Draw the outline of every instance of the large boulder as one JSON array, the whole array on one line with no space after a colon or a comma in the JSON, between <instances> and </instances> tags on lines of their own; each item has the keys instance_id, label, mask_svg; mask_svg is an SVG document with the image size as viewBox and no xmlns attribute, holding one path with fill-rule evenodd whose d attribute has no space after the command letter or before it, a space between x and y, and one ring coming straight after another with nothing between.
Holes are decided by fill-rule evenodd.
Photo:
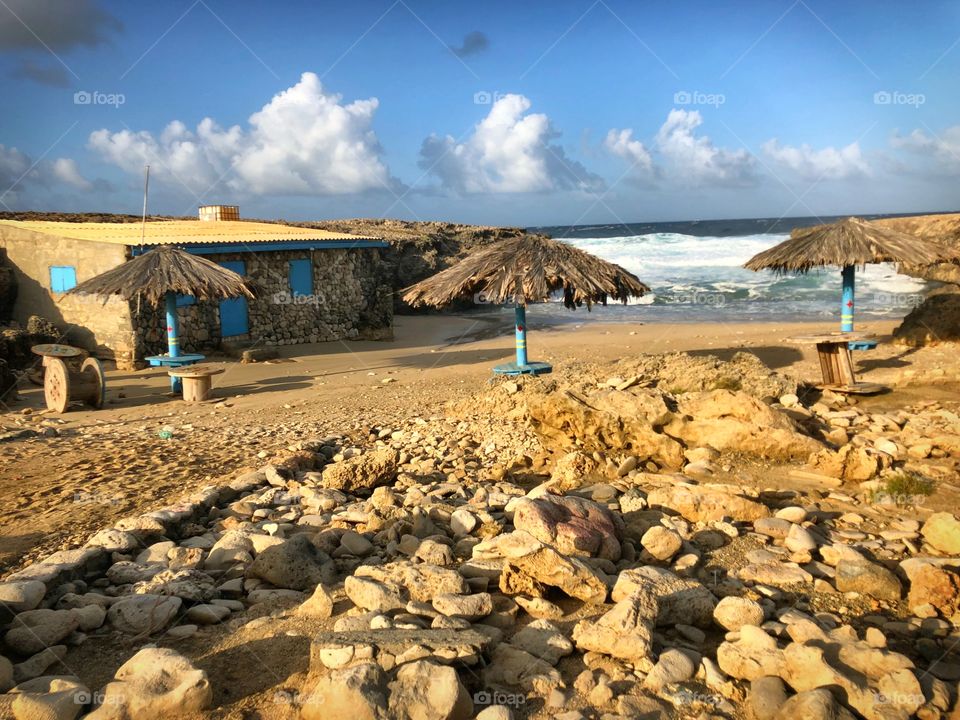
<instances>
[{"instance_id":1,"label":"large boulder","mask_svg":"<svg viewBox=\"0 0 960 720\"><path fill-rule=\"evenodd\" d=\"M678 513L686 519L695 522L708 522L729 518L736 521L751 521L770 516L770 511L766 506L735 493L735 488L726 486L710 485L675 484L653 490L648 493L647 502L650 507L658 507Z\"/></svg>"},{"instance_id":2,"label":"large boulder","mask_svg":"<svg viewBox=\"0 0 960 720\"><path fill-rule=\"evenodd\" d=\"M683 394L677 400L677 411L670 423L664 427L664 432L673 437L680 439L689 447L708 445L722 452L731 451L775 460L805 459L812 453L822 449L822 445L812 438L799 432L794 423L788 416L747 393L719 389L708 392Z\"/></svg>"},{"instance_id":3,"label":"large boulder","mask_svg":"<svg viewBox=\"0 0 960 720\"><path fill-rule=\"evenodd\" d=\"M276 587L301 591L314 589L318 583L332 583L336 575L336 569L330 557L316 546L307 534L299 534L279 544L267 548L257 556L247 569L247 575L265 580Z\"/></svg>"},{"instance_id":4,"label":"large boulder","mask_svg":"<svg viewBox=\"0 0 960 720\"><path fill-rule=\"evenodd\" d=\"M15 617L10 629L5 638L6 645L21 655L33 655L48 647L56 644L79 627L79 618L75 610L36 609L20 613Z\"/></svg>"},{"instance_id":5,"label":"large boulder","mask_svg":"<svg viewBox=\"0 0 960 720\"><path fill-rule=\"evenodd\" d=\"M164 629L173 619L183 603L180 597L140 594L119 599L111 605L107 613L108 620L119 631L134 635L148 635Z\"/></svg>"},{"instance_id":6,"label":"large boulder","mask_svg":"<svg viewBox=\"0 0 960 720\"><path fill-rule=\"evenodd\" d=\"M717 599L707 587L697 581L680 577L666 569L654 566L643 566L622 571L618 577L611 594L612 601L617 602L642 592L654 598L657 605L656 626L668 626L680 623L702 627L709 627L712 621Z\"/></svg>"},{"instance_id":7,"label":"large boulder","mask_svg":"<svg viewBox=\"0 0 960 720\"><path fill-rule=\"evenodd\" d=\"M960 557L960 521L953 514L946 512L941 512L931 515L925 522L921 530L924 540L932 547L942 553Z\"/></svg>"},{"instance_id":8,"label":"large boulder","mask_svg":"<svg viewBox=\"0 0 960 720\"><path fill-rule=\"evenodd\" d=\"M117 670L114 680L103 689L101 706L88 716L88 720L159 720L199 713L209 708L213 700L213 691L205 672L194 667L190 661L171 648L143 648Z\"/></svg>"},{"instance_id":9,"label":"large boulder","mask_svg":"<svg viewBox=\"0 0 960 720\"><path fill-rule=\"evenodd\" d=\"M386 685L386 676L380 666L374 663L364 663L347 668L335 670L328 675L322 677L302 702L301 720L387 720L388 691Z\"/></svg>"},{"instance_id":10,"label":"large boulder","mask_svg":"<svg viewBox=\"0 0 960 720\"><path fill-rule=\"evenodd\" d=\"M390 717L402 720L469 720L473 713L473 701L458 677L456 670L452 667L439 665L425 659L403 664L397 671L393 682L389 683L390 694L388 708Z\"/></svg>"},{"instance_id":11,"label":"large boulder","mask_svg":"<svg viewBox=\"0 0 960 720\"><path fill-rule=\"evenodd\" d=\"M960 615L960 575L955 571L930 565L922 565L912 578L907 602L912 613L930 617L937 612L949 619Z\"/></svg>"},{"instance_id":12,"label":"large boulder","mask_svg":"<svg viewBox=\"0 0 960 720\"><path fill-rule=\"evenodd\" d=\"M574 627L573 640L579 649L605 654L649 668L651 664L649 656L652 648L653 629L657 619L658 607L656 598L649 593L638 591L619 601L607 612L595 620L582 620Z\"/></svg>"},{"instance_id":13,"label":"large boulder","mask_svg":"<svg viewBox=\"0 0 960 720\"><path fill-rule=\"evenodd\" d=\"M619 560L621 553L620 539L622 523L609 509L593 501L573 496L545 496L537 498L523 498L514 505L514 527L527 532L542 542L555 546L562 553L573 555L604 558L613 561Z\"/></svg>"},{"instance_id":14,"label":"large boulder","mask_svg":"<svg viewBox=\"0 0 960 720\"><path fill-rule=\"evenodd\" d=\"M370 452L328 465L322 472L322 483L324 487L356 494L372 492L376 487L392 483L396 479L397 469L397 455L393 450L385 449Z\"/></svg>"}]
</instances>

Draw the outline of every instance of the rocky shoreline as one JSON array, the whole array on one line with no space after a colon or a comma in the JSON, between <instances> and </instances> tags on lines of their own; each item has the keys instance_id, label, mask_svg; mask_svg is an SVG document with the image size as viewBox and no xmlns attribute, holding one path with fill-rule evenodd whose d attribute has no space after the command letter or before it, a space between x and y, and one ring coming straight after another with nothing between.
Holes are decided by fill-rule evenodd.
<instances>
[{"instance_id":1,"label":"rocky shoreline","mask_svg":"<svg viewBox=\"0 0 960 720\"><path fill-rule=\"evenodd\" d=\"M953 483L960 460L959 408L930 402L877 413L837 395L815 393L744 354L730 360L677 354L566 368L544 378L499 382L438 416L410 418L348 435L295 439L258 469L192 493L174 505L117 521L76 549L65 549L0 581L0 624L4 629L0 676L0 713L20 718L162 718L186 716L316 718L594 718L645 717L933 719L955 717L960 664L960 519L924 507L933 487ZM249 652L249 671L226 684L209 652ZM739 482L739 468L750 462L768 465L770 484L757 487ZM798 488L784 488L780 476L803 480Z\"/></svg>"}]
</instances>

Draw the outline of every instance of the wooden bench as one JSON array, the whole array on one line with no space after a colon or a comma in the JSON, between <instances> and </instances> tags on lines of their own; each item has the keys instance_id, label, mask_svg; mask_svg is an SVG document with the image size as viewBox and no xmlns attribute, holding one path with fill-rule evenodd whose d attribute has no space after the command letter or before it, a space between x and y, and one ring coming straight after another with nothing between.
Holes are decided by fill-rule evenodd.
<instances>
[{"instance_id":1,"label":"wooden bench","mask_svg":"<svg viewBox=\"0 0 960 720\"><path fill-rule=\"evenodd\" d=\"M171 377L180 379L182 383L184 401L192 403L206 401L209 397L212 385L212 376L223 373L225 368L208 365L196 364L182 367L169 369L168 373Z\"/></svg>"},{"instance_id":2,"label":"wooden bench","mask_svg":"<svg viewBox=\"0 0 960 720\"><path fill-rule=\"evenodd\" d=\"M796 344L812 344L816 346L824 382L817 387L837 392L855 394L873 394L887 390L885 386L874 383L857 382L851 356L851 349L860 349L866 347L875 347L877 343L872 334L852 332L835 332L791 337L786 341Z\"/></svg>"}]
</instances>

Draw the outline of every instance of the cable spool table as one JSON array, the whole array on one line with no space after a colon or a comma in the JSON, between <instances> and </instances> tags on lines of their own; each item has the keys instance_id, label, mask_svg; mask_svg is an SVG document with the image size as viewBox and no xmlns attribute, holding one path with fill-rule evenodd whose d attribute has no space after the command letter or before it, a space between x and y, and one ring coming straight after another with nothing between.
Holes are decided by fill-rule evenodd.
<instances>
[{"instance_id":1,"label":"cable spool table","mask_svg":"<svg viewBox=\"0 0 960 720\"><path fill-rule=\"evenodd\" d=\"M224 372L224 368L219 368L214 366L196 364L168 370L169 376L182 380L183 394L183 401L192 403L208 400L212 385L212 376Z\"/></svg>"},{"instance_id":2,"label":"cable spool table","mask_svg":"<svg viewBox=\"0 0 960 720\"><path fill-rule=\"evenodd\" d=\"M794 344L816 345L823 378L823 383L817 387L842 393L859 394L872 394L885 391L887 387L874 383L860 382L856 380L850 351L852 346L876 346L873 334L860 332L836 332L830 333L804 335L787 338L787 342Z\"/></svg>"},{"instance_id":3,"label":"cable spool table","mask_svg":"<svg viewBox=\"0 0 960 720\"><path fill-rule=\"evenodd\" d=\"M81 349L66 345L52 344L32 346L31 351L43 358L44 375L43 382L45 400L48 410L60 413L66 412L71 402L82 402L97 409L101 408L105 402L106 380L101 364L96 358L88 357L81 364L79 370L73 369L65 362L71 358L76 358L84 353Z\"/></svg>"}]
</instances>

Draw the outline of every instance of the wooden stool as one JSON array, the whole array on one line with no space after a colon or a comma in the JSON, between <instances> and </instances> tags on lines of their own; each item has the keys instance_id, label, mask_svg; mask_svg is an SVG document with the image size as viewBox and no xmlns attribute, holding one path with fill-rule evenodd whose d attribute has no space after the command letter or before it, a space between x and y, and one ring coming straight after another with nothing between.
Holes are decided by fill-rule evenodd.
<instances>
[{"instance_id":1,"label":"wooden stool","mask_svg":"<svg viewBox=\"0 0 960 720\"><path fill-rule=\"evenodd\" d=\"M817 349L823 379L823 383L817 387L842 393L859 394L871 394L881 392L888 388L875 383L857 382L854 372L850 349L850 345L871 343L875 346L872 335L864 333L840 332L799 336L788 338L788 342L796 344L814 344Z\"/></svg>"},{"instance_id":2,"label":"wooden stool","mask_svg":"<svg viewBox=\"0 0 960 720\"><path fill-rule=\"evenodd\" d=\"M212 385L212 376L224 372L224 368L220 368L209 365L190 365L168 370L168 374L173 378L178 378L182 381L184 401L192 403L206 401L209 397Z\"/></svg>"}]
</instances>

